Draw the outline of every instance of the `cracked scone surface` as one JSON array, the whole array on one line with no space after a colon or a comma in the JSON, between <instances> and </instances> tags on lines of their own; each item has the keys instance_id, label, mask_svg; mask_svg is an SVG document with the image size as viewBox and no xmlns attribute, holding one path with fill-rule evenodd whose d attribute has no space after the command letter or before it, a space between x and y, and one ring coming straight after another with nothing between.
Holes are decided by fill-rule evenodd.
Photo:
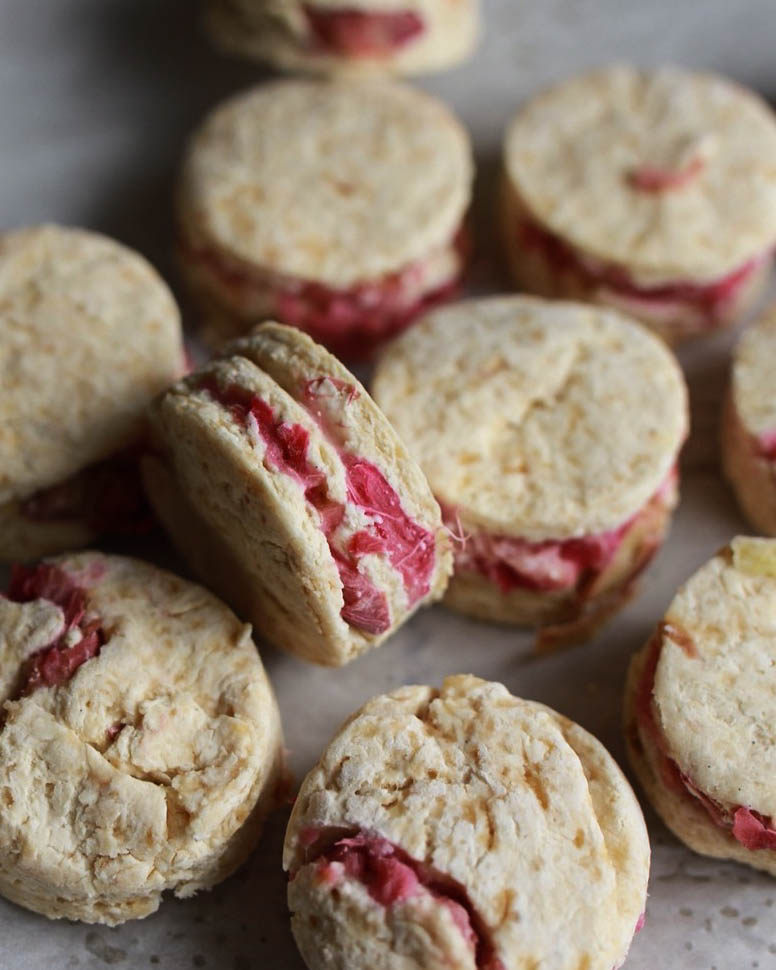
<instances>
[{"instance_id":1,"label":"cracked scone surface","mask_svg":"<svg viewBox=\"0 0 776 970\"><path fill-rule=\"evenodd\" d=\"M645 903L650 848L640 809L622 773L606 750L588 732L540 704L515 698L502 686L465 675L446 678L440 690L414 685L371 700L344 725L300 788L286 836L283 865L291 874L289 900L295 937L311 970L362 966L409 970L432 967L489 968L540 965L548 970L575 970L583 964L593 970L609 970L623 961ZM420 891L394 905L381 906L353 879L344 878L335 885L315 875L321 857L337 838L362 832L386 841L449 884L454 899L465 900L479 939L475 954L448 910ZM559 897L569 902L559 909Z\"/></svg>"},{"instance_id":2,"label":"cracked scone surface","mask_svg":"<svg viewBox=\"0 0 776 970\"><path fill-rule=\"evenodd\" d=\"M269 323L226 348L223 357L171 388L154 406L151 419L159 454L144 461L144 478L156 512L192 568L252 622L261 636L304 659L330 666L341 665L383 641L418 607L442 596L452 569L452 555L439 508L424 476L381 411L353 375L333 356L295 328ZM273 465L266 446L256 433L253 438L203 384L225 389L237 387L269 405L276 425L298 428L306 437L305 459L322 477L327 502L345 507L336 548L345 550L348 536L373 529L377 518L352 503L346 469L353 460L371 463L392 490L403 512L426 533L434 552L426 593L412 600L399 570L382 555L365 555L358 571L386 597L390 624L378 633L356 627L343 620L344 586L318 513L299 478ZM311 387L322 390L314 399L312 412L308 392Z\"/></svg>"},{"instance_id":3,"label":"cracked scone surface","mask_svg":"<svg viewBox=\"0 0 776 970\"><path fill-rule=\"evenodd\" d=\"M427 94L390 82L343 83L294 80L263 85L229 100L211 113L190 143L179 184L178 211L184 237L189 246L208 248L246 266L343 289L393 273L449 244L458 229L469 201L472 172L471 152L466 131L442 103Z\"/></svg>"},{"instance_id":4,"label":"cracked scone surface","mask_svg":"<svg viewBox=\"0 0 776 970\"><path fill-rule=\"evenodd\" d=\"M776 353L776 306L772 306L745 330L736 348L732 369L731 390L736 413L749 434L756 436L776 434L776 394L774 390L772 362Z\"/></svg>"},{"instance_id":5,"label":"cracked scone surface","mask_svg":"<svg viewBox=\"0 0 776 970\"><path fill-rule=\"evenodd\" d=\"M615 311L523 297L471 300L433 312L389 346L379 359L373 385L374 396L423 469L438 500L458 512L462 527L535 541L570 538L616 528L641 509L665 481L688 429L687 392L677 361L664 345L644 328Z\"/></svg>"},{"instance_id":6,"label":"cracked scone surface","mask_svg":"<svg viewBox=\"0 0 776 970\"><path fill-rule=\"evenodd\" d=\"M753 93L721 77L666 68L648 72L621 65L578 77L550 88L521 107L507 132L504 159L510 183L534 219L583 253L626 268L634 281L643 286L656 286L677 280L714 281L770 249L776 239L776 120L768 105ZM680 171L696 163L701 166L696 178L670 191L644 191L633 184L633 174L644 167Z\"/></svg>"},{"instance_id":7,"label":"cracked scone surface","mask_svg":"<svg viewBox=\"0 0 776 970\"><path fill-rule=\"evenodd\" d=\"M0 698L5 699L0 739L0 892L13 901L48 916L112 924L155 912L165 889L184 897L226 878L253 849L264 817L274 805L285 774L279 710L249 631L223 604L204 589L137 560L85 553L47 561L85 594L87 619L98 620L105 640L98 654L77 667L70 680L17 695L19 670L63 631L63 608L44 598L21 603L0 598Z\"/></svg>"},{"instance_id":8,"label":"cracked scone surface","mask_svg":"<svg viewBox=\"0 0 776 970\"><path fill-rule=\"evenodd\" d=\"M178 310L168 288L144 258L108 238L83 230L50 225L9 232L0 239L0 506L57 483L130 444L139 432L144 409L154 396L183 372L183 348Z\"/></svg>"},{"instance_id":9,"label":"cracked scone surface","mask_svg":"<svg viewBox=\"0 0 776 970\"><path fill-rule=\"evenodd\" d=\"M216 44L227 52L268 61L283 69L338 74L419 73L446 68L465 58L473 49L479 30L479 0L381 0L377 4L370 0L315 0L303 3L298 0L210 0L206 7L206 25ZM390 52L380 55L349 56L330 51L316 42L305 8L321 13L348 11L366 13L415 13L423 19L425 26L423 33Z\"/></svg>"}]
</instances>

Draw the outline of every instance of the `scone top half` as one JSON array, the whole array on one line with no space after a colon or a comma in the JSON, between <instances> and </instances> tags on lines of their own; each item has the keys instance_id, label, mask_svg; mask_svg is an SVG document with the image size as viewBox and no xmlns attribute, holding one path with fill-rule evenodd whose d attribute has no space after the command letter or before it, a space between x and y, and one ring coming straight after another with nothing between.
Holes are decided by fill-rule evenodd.
<instances>
[{"instance_id":1,"label":"scone top half","mask_svg":"<svg viewBox=\"0 0 776 970\"><path fill-rule=\"evenodd\" d=\"M129 524L140 494L139 486L131 492L132 464L123 453L138 440L145 410L153 397L184 373L184 354L178 309L165 283L141 256L105 237L87 231L50 225L13 231L0 237L0 532L0 560L26 559L86 543L99 533Z\"/></svg>"},{"instance_id":2,"label":"scone top half","mask_svg":"<svg viewBox=\"0 0 776 970\"><path fill-rule=\"evenodd\" d=\"M589 298L632 312L673 341L711 329L739 316L762 287L776 240L776 117L757 95L722 77L670 68L645 70L619 65L567 80L534 97L518 111L507 132L505 147L506 190L505 211L508 246L516 275L528 288L546 295Z\"/></svg>"},{"instance_id":3,"label":"scone top half","mask_svg":"<svg viewBox=\"0 0 776 970\"><path fill-rule=\"evenodd\" d=\"M267 60L281 68L335 74L417 73L441 69L455 64L470 53L478 34L479 0L310 0L208 0L207 24L216 43L226 51L253 58Z\"/></svg>"},{"instance_id":4,"label":"scone top half","mask_svg":"<svg viewBox=\"0 0 776 970\"><path fill-rule=\"evenodd\" d=\"M609 970L622 964L644 911L650 854L646 828L635 797L613 759L591 734L542 705L512 697L503 686L468 676L447 677L441 688L407 687L368 702L343 726L301 786L286 834L283 865L289 873L289 902L295 939L310 970L364 966L390 970L499 970L540 965L548 970Z\"/></svg>"},{"instance_id":5,"label":"scone top half","mask_svg":"<svg viewBox=\"0 0 776 970\"><path fill-rule=\"evenodd\" d=\"M383 640L420 605L441 596L452 566L449 540L426 480L379 409L358 381L334 358L297 329L267 323L226 349L224 357L183 380L155 403L152 418L158 455L146 462L146 485L160 518L195 569L255 624L259 633L282 648L314 662L339 666Z\"/></svg>"},{"instance_id":6,"label":"scone top half","mask_svg":"<svg viewBox=\"0 0 776 970\"><path fill-rule=\"evenodd\" d=\"M361 356L376 343L406 326L421 310L450 296L464 266L463 221L470 197L473 164L467 133L443 103L427 94L396 83L354 83L287 80L255 88L227 101L209 116L191 140L181 172L178 201L182 267L200 305L208 339L245 335L253 324L272 318L296 325L340 355Z\"/></svg>"},{"instance_id":7,"label":"scone top half","mask_svg":"<svg viewBox=\"0 0 776 970\"><path fill-rule=\"evenodd\" d=\"M278 708L248 628L207 590L140 561L85 552L13 569L10 587L0 602L0 894L46 916L112 924L154 912L165 889L184 897L214 884L234 870L255 846L262 819L277 802L284 776L282 739Z\"/></svg>"},{"instance_id":8,"label":"scone top half","mask_svg":"<svg viewBox=\"0 0 776 970\"><path fill-rule=\"evenodd\" d=\"M693 849L710 856L735 859L776 875L776 736L773 719L775 689L772 674L776 653L776 544L775 540L738 537L709 561L681 587L648 645L635 656L630 669L627 702L628 739L632 761L649 797L668 826Z\"/></svg>"},{"instance_id":9,"label":"scone top half","mask_svg":"<svg viewBox=\"0 0 776 970\"><path fill-rule=\"evenodd\" d=\"M644 328L615 311L524 297L502 297L464 302L432 313L387 348L378 362L373 386L375 397L424 470L455 536L456 573L448 596L452 605L487 618L541 623L575 614L588 601L629 583L661 543L677 494L677 455L688 428L687 393L678 363L661 342Z\"/></svg>"},{"instance_id":10,"label":"scone top half","mask_svg":"<svg viewBox=\"0 0 776 970\"><path fill-rule=\"evenodd\" d=\"M735 350L729 391L723 418L723 460L726 474L734 486L741 508L757 530L771 536L776 535L776 479L773 474L776 457L776 391L774 387L772 365L776 351L776 307L772 306L744 332Z\"/></svg>"}]
</instances>

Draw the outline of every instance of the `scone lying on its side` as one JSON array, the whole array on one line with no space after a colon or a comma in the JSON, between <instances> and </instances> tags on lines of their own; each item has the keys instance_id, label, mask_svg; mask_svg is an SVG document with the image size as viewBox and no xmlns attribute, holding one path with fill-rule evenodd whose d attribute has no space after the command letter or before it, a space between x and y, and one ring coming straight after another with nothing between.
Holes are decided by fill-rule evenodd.
<instances>
[{"instance_id":1,"label":"scone lying on its side","mask_svg":"<svg viewBox=\"0 0 776 970\"><path fill-rule=\"evenodd\" d=\"M265 60L283 69L334 74L414 74L447 68L466 58L472 52L479 30L479 0L208 0L206 7L206 25L215 43L225 51L258 60Z\"/></svg>"},{"instance_id":2,"label":"scone lying on its side","mask_svg":"<svg viewBox=\"0 0 776 970\"><path fill-rule=\"evenodd\" d=\"M467 676L448 677L439 689L413 685L369 701L345 723L301 786L286 834L283 866L289 873L288 897L295 939L310 970L502 970L542 966L542 970L612 970L624 962L633 936L643 922L650 857L648 836L640 808L624 776L604 747L582 728L541 704L512 697L502 685Z\"/></svg>"},{"instance_id":3,"label":"scone lying on its side","mask_svg":"<svg viewBox=\"0 0 776 970\"><path fill-rule=\"evenodd\" d=\"M264 817L282 797L286 781L280 716L274 696L248 628L208 591L139 560L84 553L14 568L8 593L0 600L0 865L0 893L14 902L45 915L112 925L155 912L166 889L182 897L213 885L234 871L254 848Z\"/></svg>"},{"instance_id":4,"label":"scone lying on its side","mask_svg":"<svg viewBox=\"0 0 776 970\"><path fill-rule=\"evenodd\" d=\"M145 486L158 516L193 569L274 644L305 659L327 665L342 665L388 637L417 607L442 595L452 566L450 546L438 506L423 475L382 413L350 372L298 329L265 323L250 337L229 344L223 357L182 380L156 401L151 417L155 453L143 460Z\"/></svg>"},{"instance_id":5,"label":"scone lying on its side","mask_svg":"<svg viewBox=\"0 0 776 970\"><path fill-rule=\"evenodd\" d=\"M658 338L619 312L579 304L550 302L528 297L500 297L467 301L431 313L387 348L377 363L373 394L423 469L455 536L455 573L444 600L450 607L483 619L542 627L540 648L582 639L630 597L636 578L662 544L677 498L677 458L688 427L687 394L679 364Z\"/></svg>"},{"instance_id":6,"label":"scone lying on its side","mask_svg":"<svg viewBox=\"0 0 776 970\"><path fill-rule=\"evenodd\" d=\"M770 536L776 536L776 387L774 383L773 364L776 353L776 305L760 316L744 333L734 353L730 385L724 408L722 428L722 454L724 470L735 491L740 507L755 529Z\"/></svg>"},{"instance_id":7,"label":"scone lying on its side","mask_svg":"<svg viewBox=\"0 0 776 970\"><path fill-rule=\"evenodd\" d=\"M676 836L697 852L713 857L735 860L776 875L776 731L773 714L776 691L773 674L776 663L776 540L738 537L700 568L679 590L651 640L631 661L626 692L626 739L633 768L657 812Z\"/></svg>"},{"instance_id":8,"label":"scone lying on its side","mask_svg":"<svg viewBox=\"0 0 776 970\"><path fill-rule=\"evenodd\" d=\"M184 373L185 363L178 307L165 283L141 256L107 237L83 230L49 225L13 231L0 236L0 561L28 560L82 546L102 535L146 530L151 523L140 485L135 452L145 411L153 397Z\"/></svg>"}]
</instances>

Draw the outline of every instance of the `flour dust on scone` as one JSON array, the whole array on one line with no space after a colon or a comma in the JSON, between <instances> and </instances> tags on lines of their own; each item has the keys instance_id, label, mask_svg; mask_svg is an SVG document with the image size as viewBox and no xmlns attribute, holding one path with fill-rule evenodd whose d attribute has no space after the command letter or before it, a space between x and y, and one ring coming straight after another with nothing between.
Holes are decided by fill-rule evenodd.
<instances>
[{"instance_id":1,"label":"flour dust on scone","mask_svg":"<svg viewBox=\"0 0 776 970\"><path fill-rule=\"evenodd\" d=\"M440 596L451 568L450 545L427 482L365 390L339 362L297 329L266 323L251 336L226 347L223 357L179 384L159 401L153 421L159 454L147 461L147 484L157 512L189 560L254 622L262 633L278 645L319 663L340 664L379 642L420 605ZM173 479L189 511L208 536L208 554L173 506Z\"/></svg>"},{"instance_id":2,"label":"flour dust on scone","mask_svg":"<svg viewBox=\"0 0 776 970\"><path fill-rule=\"evenodd\" d=\"M222 603L202 588L139 561L96 553L82 553L28 566L14 567L7 595L0 600L0 794L0 894L43 915L112 925L156 911L165 890L185 897L228 876L254 848L264 816L279 802L286 779L279 712L249 631Z\"/></svg>"},{"instance_id":3,"label":"flour dust on scone","mask_svg":"<svg viewBox=\"0 0 776 970\"><path fill-rule=\"evenodd\" d=\"M668 68L646 71L618 65L563 82L532 99L518 111L506 135L505 180L502 210L507 250L516 280L540 295L590 300L617 307L648 323L673 342L738 320L765 286L776 240L774 161L776 157L776 121L769 107L751 92L723 78Z\"/></svg>"},{"instance_id":4,"label":"flour dust on scone","mask_svg":"<svg viewBox=\"0 0 776 970\"><path fill-rule=\"evenodd\" d=\"M442 507L445 520L453 536L456 572L446 600L452 605L482 618L544 626L561 624L571 636L589 633L596 621L618 607L661 544L677 497L677 455L687 430L687 395L677 361L650 333L618 313L571 304L546 303L532 298L508 297L466 302L431 314L387 349L378 363L374 384L375 397L419 460Z\"/></svg>"},{"instance_id":5,"label":"flour dust on scone","mask_svg":"<svg viewBox=\"0 0 776 970\"><path fill-rule=\"evenodd\" d=\"M738 537L691 577L678 592L653 637L631 663L626 700L626 734L632 763L653 804L668 826L694 850L711 856L733 859L776 874L776 797L770 779L776 745L768 711L773 693L767 673L773 663L771 646L776 620L773 604L776 585L776 541Z\"/></svg>"},{"instance_id":6,"label":"flour dust on scone","mask_svg":"<svg viewBox=\"0 0 776 970\"><path fill-rule=\"evenodd\" d=\"M767 535L776 535L776 415L776 393L774 393L771 364L776 347L776 307L770 307L745 331L734 352L730 385L724 408L722 432L722 454L725 473L734 488L741 508L754 527Z\"/></svg>"},{"instance_id":7,"label":"flour dust on scone","mask_svg":"<svg viewBox=\"0 0 776 970\"><path fill-rule=\"evenodd\" d=\"M302 784L287 831L284 854L293 931L301 953L311 970L332 967L405 967L409 970L495 970L541 962L553 970L608 970L621 964L643 919L650 854L646 831L637 802L615 762L592 736L542 705L512 697L504 687L469 676L447 677L440 690L409 686L369 702L346 722ZM574 894L575 906L558 907L558 899Z\"/></svg>"},{"instance_id":8,"label":"flour dust on scone","mask_svg":"<svg viewBox=\"0 0 776 970\"><path fill-rule=\"evenodd\" d=\"M338 352L353 356L402 329L419 313L453 295L465 263L467 246L462 224L469 199L472 174L471 150L465 130L444 105L427 95L396 84L374 83L359 85L296 80L279 82L246 92L214 110L192 139L183 165L178 196L181 263L212 334L223 338L243 335L256 323L273 317L300 328Z\"/></svg>"},{"instance_id":9,"label":"flour dust on scone","mask_svg":"<svg viewBox=\"0 0 776 970\"><path fill-rule=\"evenodd\" d=\"M206 9L206 23L216 44L227 52L270 62L281 68L335 74L419 73L446 68L462 60L470 54L478 35L479 1L474 0L372 0L223 0L209 0Z\"/></svg>"}]
</instances>

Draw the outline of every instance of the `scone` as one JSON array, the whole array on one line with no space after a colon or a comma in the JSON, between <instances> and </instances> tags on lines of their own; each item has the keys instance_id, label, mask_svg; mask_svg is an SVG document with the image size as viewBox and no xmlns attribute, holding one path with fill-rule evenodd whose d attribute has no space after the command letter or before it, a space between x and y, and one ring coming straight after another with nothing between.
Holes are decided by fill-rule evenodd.
<instances>
[{"instance_id":1,"label":"scone","mask_svg":"<svg viewBox=\"0 0 776 970\"><path fill-rule=\"evenodd\" d=\"M206 26L216 45L226 52L268 62L282 69L337 74L360 74L371 73L414 74L447 68L465 59L472 52L479 30L479 0L208 0L206 7Z\"/></svg>"},{"instance_id":2,"label":"scone","mask_svg":"<svg viewBox=\"0 0 776 970\"><path fill-rule=\"evenodd\" d=\"M297 329L267 323L250 337L231 343L220 358L174 386L155 403L151 417L156 452L144 461L144 481L157 514L193 570L275 645L308 660L325 665L342 665L389 636L416 608L442 595L452 567L450 543L426 480L379 409L356 379L334 358Z\"/></svg>"},{"instance_id":3,"label":"scone","mask_svg":"<svg viewBox=\"0 0 776 970\"><path fill-rule=\"evenodd\" d=\"M648 838L640 808L624 776L603 746L582 728L543 705L511 696L504 686L468 676L447 677L440 689L413 685L371 700L346 722L301 786L286 834L283 866L289 873L288 897L295 940L310 970L505 970L542 966L542 970L612 970L623 963L634 933L643 923L650 855Z\"/></svg>"},{"instance_id":4,"label":"scone","mask_svg":"<svg viewBox=\"0 0 776 970\"><path fill-rule=\"evenodd\" d=\"M721 77L666 68L646 72L618 65L561 83L529 101L518 113L506 133L503 211L506 245L515 281L521 287L544 296L584 299L620 308L647 323L672 343L737 321L759 295L769 273L776 236L776 119L767 104L753 93Z\"/></svg>"},{"instance_id":5,"label":"scone","mask_svg":"<svg viewBox=\"0 0 776 970\"><path fill-rule=\"evenodd\" d=\"M469 202L472 173L471 151L465 130L441 102L419 91L390 82L362 84L292 80L263 85L231 99L213 111L191 141L183 164L178 195L179 252L182 269L201 312L205 339L212 344L247 333L253 325L272 318L297 326L340 355L363 356L380 341L408 325L420 311L449 297L455 290L464 265L463 219Z\"/></svg>"},{"instance_id":6,"label":"scone","mask_svg":"<svg viewBox=\"0 0 776 970\"><path fill-rule=\"evenodd\" d=\"M14 902L45 915L112 925L155 912L165 890L184 898L229 876L253 849L264 817L283 793L284 753L278 708L248 628L206 590L140 561L87 552L14 568L9 589L0 602L0 893Z\"/></svg>"},{"instance_id":7,"label":"scone","mask_svg":"<svg viewBox=\"0 0 776 970\"><path fill-rule=\"evenodd\" d=\"M373 395L424 470L454 538L455 572L444 601L454 608L483 619L546 627L539 646L582 638L629 597L635 578L662 543L677 496L677 456L688 427L686 388L677 362L659 339L618 312L571 303L551 303L528 297L502 297L468 301L431 313L389 347L379 359L373 385Z\"/></svg>"},{"instance_id":8,"label":"scone","mask_svg":"<svg viewBox=\"0 0 776 970\"><path fill-rule=\"evenodd\" d=\"M652 639L631 663L626 692L626 738L632 765L650 801L667 826L694 851L713 857L736 860L776 875L776 786L774 780L776 741L771 702L776 694L772 673L776 658L776 540L738 537L713 557L680 588Z\"/></svg>"},{"instance_id":9,"label":"scone","mask_svg":"<svg viewBox=\"0 0 776 970\"><path fill-rule=\"evenodd\" d=\"M50 225L14 231L0 237L0 561L26 560L86 544L104 533L134 531L147 526L149 512L143 501L134 449L141 430L143 413L152 398L184 372L184 355L178 310L166 285L141 256L105 237L87 231Z\"/></svg>"},{"instance_id":10,"label":"scone","mask_svg":"<svg viewBox=\"0 0 776 970\"><path fill-rule=\"evenodd\" d=\"M776 353L776 306L773 306L745 331L734 353L730 386L724 408L722 431L722 453L724 470L734 489L742 510L757 531L776 537L776 388L774 384L773 365Z\"/></svg>"}]
</instances>

